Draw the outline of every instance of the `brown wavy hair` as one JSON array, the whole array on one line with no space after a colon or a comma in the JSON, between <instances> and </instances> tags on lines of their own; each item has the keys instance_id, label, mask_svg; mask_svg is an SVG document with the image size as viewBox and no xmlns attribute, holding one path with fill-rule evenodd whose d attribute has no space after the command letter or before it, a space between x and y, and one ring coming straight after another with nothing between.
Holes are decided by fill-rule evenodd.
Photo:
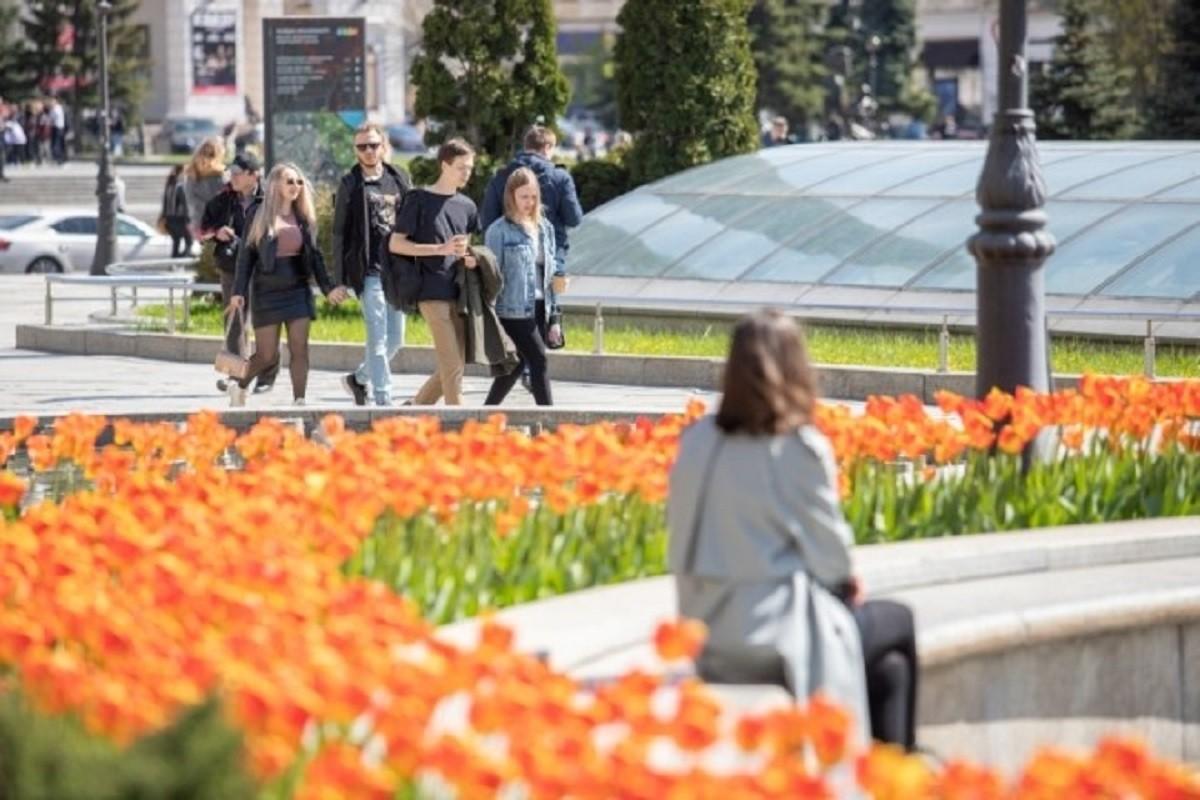
<instances>
[{"instance_id":1,"label":"brown wavy hair","mask_svg":"<svg viewBox=\"0 0 1200 800\"><path fill-rule=\"evenodd\" d=\"M802 331L793 319L776 310L769 309L756 312L742 319L735 327L723 377L723 397L716 418L717 425L726 432L754 435L776 435L790 431L810 422L818 393L816 376L809 359Z\"/></svg>"}]
</instances>

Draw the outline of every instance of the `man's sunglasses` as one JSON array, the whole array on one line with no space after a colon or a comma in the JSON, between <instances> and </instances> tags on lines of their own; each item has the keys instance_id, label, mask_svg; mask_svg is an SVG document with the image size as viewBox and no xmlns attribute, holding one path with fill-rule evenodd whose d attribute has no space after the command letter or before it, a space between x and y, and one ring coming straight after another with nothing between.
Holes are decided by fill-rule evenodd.
<instances>
[{"instance_id":1,"label":"man's sunglasses","mask_svg":"<svg viewBox=\"0 0 1200 800\"><path fill-rule=\"evenodd\" d=\"M378 142L370 142L368 143L356 143L355 146L358 151L363 152L370 150L378 150L382 145Z\"/></svg>"}]
</instances>

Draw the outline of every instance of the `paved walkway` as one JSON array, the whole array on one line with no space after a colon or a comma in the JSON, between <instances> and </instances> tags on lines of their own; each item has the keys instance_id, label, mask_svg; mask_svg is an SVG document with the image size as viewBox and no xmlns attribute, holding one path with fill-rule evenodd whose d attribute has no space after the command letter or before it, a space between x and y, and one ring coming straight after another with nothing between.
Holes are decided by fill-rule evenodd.
<instances>
[{"instance_id":1,"label":"paved walkway","mask_svg":"<svg viewBox=\"0 0 1200 800\"><path fill-rule=\"evenodd\" d=\"M60 355L15 349L16 325L42 323L44 282L40 276L0 276L0 415L18 413L55 414L78 410L112 413L148 411L187 411L228 407L228 400L215 389L216 372L202 365L120 357ZM553 384L556 405L569 408L623 407L651 410L681 410L693 395L712 400L715 393L697 393L684 389L557 382ZM85 302L55 302L55 320L64 325L84 325L90 313L107 309L107 291L71 285L70 295L96 298ZM339 384L341 374L315 370L310 376L307 398L310 406L351 407L351 400ZM285 407L292 403L286 370L272 393L250 397L248 408ZM464 383L466 405L481 405L491 382L487 379L467 377ZM401 399L413 396L426 375L397 375L394 379L394 395ZM511 407L533 406L529 392L517 385L505 403Z\"/></svg>"}]
</instances>

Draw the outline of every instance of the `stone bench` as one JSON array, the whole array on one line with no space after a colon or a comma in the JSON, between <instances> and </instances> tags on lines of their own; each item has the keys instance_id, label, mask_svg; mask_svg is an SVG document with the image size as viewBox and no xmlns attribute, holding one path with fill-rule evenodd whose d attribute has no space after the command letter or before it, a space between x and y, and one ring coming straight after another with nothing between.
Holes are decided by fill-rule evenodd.
<instances>
[{"instance_id":1,"label":"stone bench","mask_svg":"<svg viewBox=\"0 0 1200 800\"><path fill-rule=\"evenodd\" d=\"M1120 731L1142 734L1161 756L1188 761L1200 760L1200 674L1193 676L1191 664L1200 664L1200 518L1190 517L947 538L857 548L856 563L870 596L895 598L910 604L916 614L921 658L920 741L943 755L968 757L1009 769L1023 763L1032 751L1045 744L1090 746L1104 733ZM676 616L672 579L665 577L600 588L504 610L497 616L515 629L518 648L545 654L554 666L586 681L605 681L633 668L663 672L651 642L656 624ZM718 687L729 706L753 711L789 700L783 690L772 686ZM445 637L464 642L474 638L476 622L467 621L442 628Z\"/></svg>"}]
</instances>

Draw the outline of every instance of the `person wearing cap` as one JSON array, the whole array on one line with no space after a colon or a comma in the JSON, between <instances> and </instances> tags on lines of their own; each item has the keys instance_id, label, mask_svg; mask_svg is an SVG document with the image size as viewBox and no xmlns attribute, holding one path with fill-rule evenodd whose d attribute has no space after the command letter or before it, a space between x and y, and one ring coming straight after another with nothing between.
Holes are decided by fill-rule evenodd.
<instances>
[{"instance_id":1,"label":"person wearing cap","mask_svg":"<svg viewBox=\"0 0 1200 800\"><path fill-rule=\"evenodd\" d=\"M232 295L238 250L255 209L263 198L260 183L261 163L251 152L237 155L228 169L229 181L205 206L200 227L200 241L212 241L214 245L214 259L220 272L223 306L227 306ZM232 352L240 352L243 331L239 319L233 318L230 323L226 339L226 348ZM275 367L258 378L254 392L262 392L271 389L279 369ZM227 387L224 380L218 380L218 389L225 392Z\"/></svg>"}]
</instances>

